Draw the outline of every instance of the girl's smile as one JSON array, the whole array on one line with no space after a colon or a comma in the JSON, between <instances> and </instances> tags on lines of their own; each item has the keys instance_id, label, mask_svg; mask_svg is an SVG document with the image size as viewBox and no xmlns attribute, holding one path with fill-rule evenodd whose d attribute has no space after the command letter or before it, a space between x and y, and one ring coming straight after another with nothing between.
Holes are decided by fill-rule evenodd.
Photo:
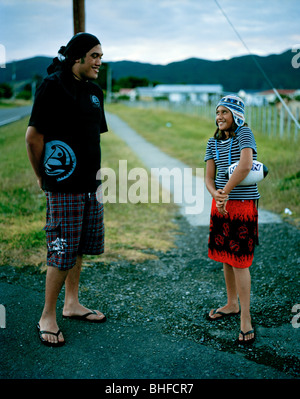
<instances>
[{"instance_id":1,"label":"girl's smile","mask_svg":"<svg viewBox=\"0 0 300 399\"><path fill-rule=\"evenodd\" d=\"M234 121L233 118L233 116L230 110L223 106L219 106L216 111L216 122L218 126L218 128L222 131L229 131Z\"/></svg>"}]
</instances>

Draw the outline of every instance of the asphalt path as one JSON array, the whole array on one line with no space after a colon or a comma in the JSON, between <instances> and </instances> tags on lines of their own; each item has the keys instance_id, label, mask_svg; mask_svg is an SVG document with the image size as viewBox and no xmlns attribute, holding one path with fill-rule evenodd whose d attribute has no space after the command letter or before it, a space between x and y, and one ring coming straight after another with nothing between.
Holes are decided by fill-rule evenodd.
<instances>
[{"instance_id":1,"label":"asphalt path","mask_svg":"<svg viewBox=\"0 0 300 399\"><path fill-rule=\"evenodd\" d=\"M3 126L16 121L24 117L29 115L31 112L32 107L31 105L29 106L24 106L9 108L0 108L0 126Z\"/></svg>"},{"instance_id":2,"label":"asphalt path","mask_svg":"<svg viewBox=\"0 0 300 399\"><path fill-rule=\"evenodd\" d=\"M299 268L296 249L299 242L299 230L290 227L271 214L269 221L262 225L262 234L265 245L258 249L254 271L255 289L254 312L257 319L261 319L257 328L257 340L252 347L239 349L233 343L237 336L238 320L221 322L222 328L212 324L200 316L199 309L222 299L222 294L216 294L217 287L224 287L223 278L215 263L207 261L207 221L203 221L198 225L193 224L183 214L175 249L166 254L156 254L159 258L136 266L121 260L110 265L87 267L82 272L81 297L88 303L96 307L101 302L108 321L100 325L77 321L65 321L58 312L58 323L64 334L66 345L60 348L49 348L40 344L35 326L40 316L44 298L44 275L35 269L25 268L18 270L8 265L0 269L0 354L0 378L4 380L21 380L83 379L101 381L98 392L120 394L126 384L128 396L151 397L155 389L151 382L170 383L168 394L174 394L186 384L193 384L192 393L202 392L204 383L206 388L223 390L225 381L250 380L253 394L256 387L254 381L296 381L299 376L299 324L296 307L293 314L294 325L289 315L293 304L297 304L297 275ZM108 114L108 122L115 134L128 133L130 128ZM146 156L141 157L147 167L165 165L161 157L161 164L155 163L155 153L151 155L152 163L147 164ZM60 295L57 309L62 309L63 299ZM138 394L133 395L133 385L140 387ZM139 140L139 155L144 147ZM290 245L288 251L282 248L286 244ZM138 140L140 136L134 136L133 142ZM196 299L188 300L189 296Z\"/></svg>"}]
</instances>

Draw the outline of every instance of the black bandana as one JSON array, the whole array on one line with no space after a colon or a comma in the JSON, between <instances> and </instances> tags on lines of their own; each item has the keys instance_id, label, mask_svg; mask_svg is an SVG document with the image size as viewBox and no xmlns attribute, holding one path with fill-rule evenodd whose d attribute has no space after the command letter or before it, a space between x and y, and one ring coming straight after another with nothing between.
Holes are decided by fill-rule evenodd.
<instances>
[{"instance_id":1,"label":"black bandana","mask_svg":"<svg viewBox=\"0 0 300 399\"><path fill-rule=\"evenodd\" d=\"M66 46L61 47L58 52L59 56L54 58L52 63L47 70L48 74L55 72L64 68L65 67L69 67L73 65L75 60L81 58L85 56L87 52L100 43L97 37L93 35L88 33L80 32L73 36Z\"/></svg>"}]
</instances>

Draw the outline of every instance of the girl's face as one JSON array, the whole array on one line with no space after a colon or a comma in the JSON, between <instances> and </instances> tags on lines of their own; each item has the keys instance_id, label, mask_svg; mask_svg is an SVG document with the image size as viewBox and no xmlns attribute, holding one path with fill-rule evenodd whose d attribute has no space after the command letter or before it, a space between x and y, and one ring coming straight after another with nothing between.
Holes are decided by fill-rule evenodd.
<instances>
[{"instance_id":1,"label":"girl's face","mask_svg":"<svg viewBox=\"0 0 300 399\"><path fill-rule=\"evenodd\" d=\"M216 111L216 122L218 126L219 130L224 131L229 131L233 124L234 120L233 121L233 116L230 110L223 106L219 106Z\"/></svg>"}]
</instances>

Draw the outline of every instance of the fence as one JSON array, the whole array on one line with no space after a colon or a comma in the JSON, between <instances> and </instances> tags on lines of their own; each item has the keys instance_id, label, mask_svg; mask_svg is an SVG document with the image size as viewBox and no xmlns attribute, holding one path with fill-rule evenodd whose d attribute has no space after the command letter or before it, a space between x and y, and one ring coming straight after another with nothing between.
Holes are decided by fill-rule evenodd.
<instances>
[{"instance_id":1,"label":"fence","mask_svg":"<svg viewBox=\"0 0 300 399\"><path fill-rule=\"evenodd\" d=\"M255 131L259 131L271 138L276 137L298 140L299 129L284 107L278 107L274 105L267 105L263 106L246 106L245 118L248 125ZM136 106L144 108L161 108L171 110L175 112L180 112L199 116L214 120L215 118L215 106L211 104L201 105L188 102L182 102L178 103L166 101L135 101L126 103L131 106ZM295 117L299 122L300 114L300 108L295 108Z\"/></svg>"}]
</instances>

